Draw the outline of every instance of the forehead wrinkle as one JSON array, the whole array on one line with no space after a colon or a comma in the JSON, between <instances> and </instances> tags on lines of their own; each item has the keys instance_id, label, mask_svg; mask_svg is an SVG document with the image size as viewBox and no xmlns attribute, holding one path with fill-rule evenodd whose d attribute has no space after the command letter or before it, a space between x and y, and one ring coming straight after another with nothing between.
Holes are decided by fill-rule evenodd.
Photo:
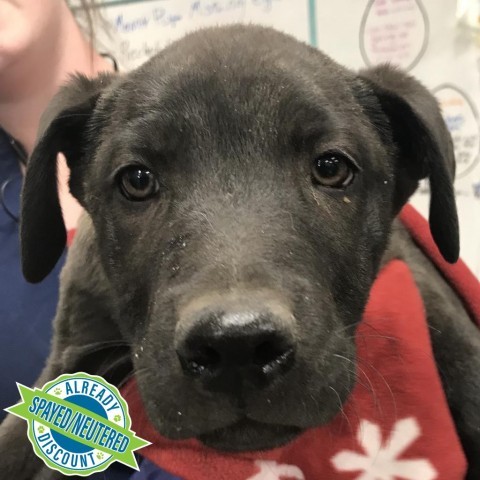
<instances>
[{"instance_id":1,"label":"forehead wrinkle","mask_svg":"<svg viewBox=\"0 0 480 480\"><path fill-rule=\"evenodd\" d=\"M245 153L291 145L294 135L304 138L310 136L316 139L329 136L337 130L350 130L344 119L355 120L344 113L353 108L327 97L327 91L306 75L293 75L283 69L270 65L268 69L255 75L251 72L239 72L240 64L232 63L228 68L215 71L198 70L194 68L178 70L158 83L148 82L148 104L143 104L140 113L131 117L123 129L122 136L130 136L133 145L155 151L174 150L180 146L191 149L213 146L221 152L229 152L233 147ZM190 143L184 141L188 135Z\"/></svg>"},{"instance_id":2,"label":"forehead wrinkle","mask_svg":"<svg viewBox=\"0 0 480 480\"><path fill-rule=\"evenodd\" d=\"M119 133L119 137L122 138L124 144L133 151L149 151L158 153L175 151L182 142L185 131L185 126L181 116L163 107L160 107L138 116L126 123Z\"/></svg>"}]
</instances>

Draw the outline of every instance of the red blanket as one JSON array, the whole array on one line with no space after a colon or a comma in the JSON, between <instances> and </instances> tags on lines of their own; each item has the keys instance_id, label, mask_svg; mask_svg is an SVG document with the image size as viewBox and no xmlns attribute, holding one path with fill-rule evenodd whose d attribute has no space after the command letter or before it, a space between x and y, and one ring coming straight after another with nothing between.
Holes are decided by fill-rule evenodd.
<instances>
[{"instance_id":1,"label":"red blanket","mask_svg":"<svg viewBox=\"0 0 480 480\"><path fill-rule=\"evenodd\" d=\"M197 440L173 441L164 438L155 431L147 419L134 379L121 390L129 405L134 429L138 435L151 441L152 445L142 450L141 454L166 470L186 480L343 480L459 480L465 477L466 463L449 410L433 357L423 303L409 268L405 263L395 260L384 266L372 288L370 298L356 336L358 351L358 382L342 410L330 424L308 431L286 446L265 452L251 452L239 454L220 453L201 445ZM480 284L461 261L453 266L443 261L431 237L426 221L411 207L406 206L400 217L421 249L431 257L438 269L457 291L474 321L480 325Z\"/></svg>"}]
</instances>

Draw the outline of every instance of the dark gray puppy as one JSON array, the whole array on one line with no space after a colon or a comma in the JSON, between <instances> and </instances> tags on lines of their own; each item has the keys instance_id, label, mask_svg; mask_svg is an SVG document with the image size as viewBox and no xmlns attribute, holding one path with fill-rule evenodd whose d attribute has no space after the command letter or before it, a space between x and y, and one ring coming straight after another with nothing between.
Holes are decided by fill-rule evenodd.
<instances>
[{"instance_id":1,"label":"dark gray puppy","mask_svg":"<svg viewBox=\"0 0 480 480\"><path fill-rule=\"evenodd\" d=\"M57 95L44 117L43 128L25 176L21 231L24 274L33 283L47 275L64 249L66 237L56 187L56 153L64 152L71 170L70 189L86 211L63 273L52 351L39 385L63 372L85 370L119 383L133 368L150 419L162 434L173 439L196 437L209 446L227 450L260 449L281 445L306 429L328 422L340 409L333 387L344 401L352 388L351 364L335 356L336 352L355 362L353 332L362 315L370 288L383 261L402 257L412 268L426 305L436 359L454 419L470 463L469 478L480 479L480 334L456 296L394 218L423 178L429 178L431 189L430 227L442 255L451 263L458 258L458 224L453 192L454 160L451 140L433 96L415 80L394 68L383 66L355 73L340 66L317 50L268 28L235 26L198 31L173 44L138 69L124 76L104 76L94 81L78 76ZM41 467L26 438L24 421L9 417L0 429L0 478L56 478L58 474Z\"/></svg>"}]
</instances>

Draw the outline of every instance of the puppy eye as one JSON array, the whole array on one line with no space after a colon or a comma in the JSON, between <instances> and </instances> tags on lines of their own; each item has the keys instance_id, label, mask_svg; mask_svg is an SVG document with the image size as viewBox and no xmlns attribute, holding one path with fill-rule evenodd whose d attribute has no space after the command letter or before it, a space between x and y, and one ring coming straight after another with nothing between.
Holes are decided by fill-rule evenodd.
<instances>
[{"instance_id":1,"label":"puppy eye","mask_svg":"<svg viewBox=\"0 0 480 480\"><path fill-rule=\"evenodd\" d=\"M341 153L333 152L328 152L315 158L312 168L312 175L314 182L320 185L331 188L345 188L353 182L355 175L355 168L350 159Z\"/></svg>"},{"instance_id":2,"label":"puppy eye","mask_svg":"<svg viewBox=\"0 0 480 480\"><path fill-rule=\"evenodd\" d=\"M148 168L140 166L130 166L121 170L117 176L119 188L123 196L132 201L143 201L148 199L155 195L159 189L159 184L153 173Z\"/></svg>"}]
</instances>

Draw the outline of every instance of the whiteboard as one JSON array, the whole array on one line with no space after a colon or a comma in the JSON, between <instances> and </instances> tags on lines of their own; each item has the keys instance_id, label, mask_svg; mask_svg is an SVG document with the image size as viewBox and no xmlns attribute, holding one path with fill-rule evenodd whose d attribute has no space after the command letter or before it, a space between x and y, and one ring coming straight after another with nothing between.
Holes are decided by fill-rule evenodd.
<instances>
[{"instance_id":1,"label":"whiteboard","mask_svg":"<svg viewBox=\"0 0 480 480\"><path fill-rule=\"evenodd\" d=\"M436 96L441 106L444 117L454 140L457 163L455 187L460 219L461 241L461 256L475 273L480 278L480 83L480 41L474 32L459 25L456 18L456 0L316 0L168 0L132 1L104 1L101 11L109 26L107 32L99 37L100 48L111 52L125 71L134 68L169 43L198 28L220 24L239 23L255 23L270 26L290 34L321 49L343 65L357 69L387 61L399 65L421 80ZM424 182L411 201L424 215L428 215L428 184Z\"/></svg>"}]
</instances>

